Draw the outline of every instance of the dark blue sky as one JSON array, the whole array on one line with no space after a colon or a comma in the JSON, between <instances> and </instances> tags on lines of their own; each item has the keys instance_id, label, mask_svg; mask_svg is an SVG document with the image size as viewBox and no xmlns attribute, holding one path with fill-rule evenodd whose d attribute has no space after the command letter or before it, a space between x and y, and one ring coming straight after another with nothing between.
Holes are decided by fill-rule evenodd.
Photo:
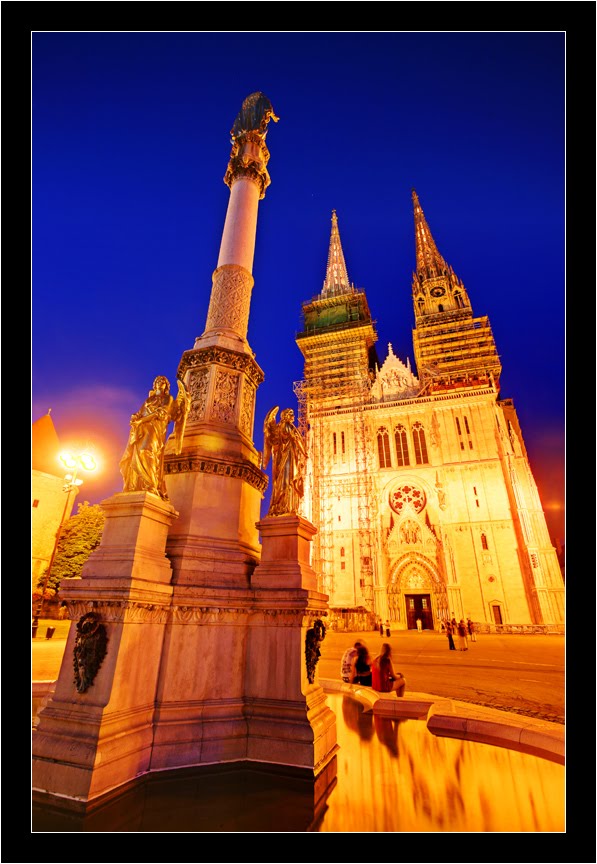
<instances>
[{"instance_id":1,"label":"dark blue sky","mask_svg":"<svg viewBox=\"0 0 597 864\"><path fill-rule=\"evenodd\" d=\"M273 405L297 408L292 384L303 377L302 358L294 339L301 326L301 303L320 292L325 274L332 210L336 210L350 280L366 292L379 335L377 350L383 361L390 341L398 357L413 364L411 278L415 263L411 189L415 187L439 251L465 284L476 316L488 315L503 365L501 396L514 400L553 538L564 539L565 303L565 32L230 33L226 32L32 32L32 421L50 409L62 443L93 446L103 470L87 477L80 498L95 503L123 488L117 464L127 441L129 415L138 409L158 373L174 382L180 357L203 331L229 194L223 178L230 152L229 131L245 96L259 89L269 97L281 121L268 127L271 185L260 203L248 340L266 377L258 392L254 441L261 450L263 417Z\"/></svg>"}]
</instances>

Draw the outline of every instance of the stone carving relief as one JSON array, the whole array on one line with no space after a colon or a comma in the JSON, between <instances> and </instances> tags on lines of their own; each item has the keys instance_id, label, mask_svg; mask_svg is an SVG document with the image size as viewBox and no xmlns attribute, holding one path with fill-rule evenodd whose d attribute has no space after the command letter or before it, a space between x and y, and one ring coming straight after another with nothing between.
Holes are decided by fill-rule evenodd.
<instances>
[{"instance_id":1,"label":"stone carving relief","mask_svg":"<svg viewBox=\"0 0 597 864\"><path fill-rule=\"evenodd\" d=\"M83 601L77 600L69 602L69 614L74 618L91 613L101 615L103 621L113 623L123 623L127 622L142 623L167 623L169 607L158 602L154 604L150 603L140 603L132 601L122 600Z\"/></svg>"},{"instance_id":2,"label":"stone carving relief","mask_svg":"<svg viewBox=\"0 0 597 864\"><path fill-rule=\"evenodd\" d=\"M245 339L247 335L251 294L254 283L252 275L246 270L238 265L223 265L212 274L212 288L205 331L221 328L233 330Z\"/></svg>"},{"instance_id":3,"label":"stone carving relief","mask_svg":"<svg viewBox=\"0 0 597 864\"><path fill-rule=\"evenodd\" d=\"M401 543L410 544L420 543L422 542L420 525L416 521L409 519L407 519L400 523L399 535Z\"/></svg>"},{"instance_id":4,"label":"stone carving relief","mask_svg":"<svg viewBox=\"0 0 597 864\"><path fill-rule=\"evenodd\" d=\"M256 623L270 623L274 618L276 626L307 627L311 626L314 614L322 615L321 611L314 613L314 609L295 608L262 608L256 609L251 606L225 607L198 605L179 605L138 603L126 600L114 601L78 601L69 601L69 612L75 621L77 616L91 622L95 620L115 624L138 623L172 623L176 624L237 623L249 614Z\"/></svg>"},{"instance_id":5,"label":"stone carving relief","mask_svg":"<svg viewBox=\"0 0 597 864\"><path fill-rule=\"evenodd\" d=\"M376 373L370 389L372 400L384 402L407 398L415 396L419 389L419 380L412 372L408 358L406 365L394 354L391 342L388 346L388 355L381 368L376 369Z\"/></svg>"},{"instance_id":6,"label":"stone carving relief","mask_svg":"<svg viewBox=\"0 0 597 864\"><path fill-rule=\"evenodd\" d=\"M217 369L216 375L213 404L212 403L211 419L227 423L232 423L234 419L235 408L239 381L238 375L219 369Z\"/></svg>"},{"instance_id":7,"label":"stone carving relief","mask_svg":"<svg viewBox=\"0 0 597 864\"><path fill-rule=\"evenodd\" d=\"M241 479L260 491L264 492L268 484L268 476L256 466L250 465L245 462L239 463L227 460L207 459L199 457L176 459L169 458L165 465L165 474L199 472L223 475Z\"/></svg>"},{"instance_id":8,"label":"stone carving relief","mask_svg":"<svg viewBox=\"0 0 597 864\"><path fill-rule=\"evenodd\" d=\"M253 414L253 409L255 393L255 389L247 383L246 383L243 389L240 419L240 430L250 438L252 430Z\"/></svg>"},{"instance_id":9,"label":"stone carving relief","mask_svg":"<svg viewBox=\"0 0 597 864\"><path fill-rule=\"evenodd\" d=\"M192 401L191 407L187 421L201 421L205 416L209 376L208 370L205 368L191 370L188 380L188 389L190 393Z\"/></svg>"},{"instance_id":10,"label":"stone carving relief","mask_svg":"<svg viewBox=\"0 0 597 864\"><path fill-rule=\"evenodd\" d=\"M385 542L386 552L390 562L394 561L405 553L420 552L432 559L437 558L440 543L432 527L426 524L423 515L417 513L412 502L407 502L400 517L390 529Z\"/></svg>"},{"instance_id":11,"label":"stone carving relief","mask_svg":"<svg viewBox=\"0 0 597 864\"><path fill-rule=\"evenodd\" d=\"M441 440L440 435L440 427L437 415L438 414L434 411L431 418L430 425L430 440L433 447L437 448L439 445Z\"/></svg>"},{"instance_id":12,"label":"stone carving relief","mask_svg":"<svg viewBox=\"0 0 597 864\"><path fill-rule=\"evenodd\" d=\"M79 619L76 626L76 635L73 654L74 678L76 688L79 693L84 693L92 686L107 652L107 635L105 626L101 622L100 615L96 612L88 612Z\"/></svg>"},{"instance_id":13,"label":"stone carving relief","mask_svg":"<svg viewBox=\"0 0 597 864\"><path fill-rule=\"evenodd\" d=\"M424 575L420 570L413 568L402 581L402 590L413 589L421 590L427 587L427 580Z\"/></svg>"},{"instance_id":14,"label":"stone carving relief","mask_svg":"<svg viewBox=\"0 0 597 864\"><path fill-rule=\"evenodd\" d=\"M219 347L194 349L184 352L178 370L178 377L183 378L187 370L200 367L208 367L214 365L228 367L237 371L244 373L256 388L264 381L264 374L253 358L247 354L239 353Z\"/></svg>"},{"instance_id":15,"label":"stone carving relief","mask_svg":"<svg viewBox=\"0 0 597 864\"><path fill-rule=\"evenodd\" d=\"M437 494L439 507L443 510L445 510L447 506L446 495L443 485L439 479L439 475L436 471L436 482L435 486Z\"/></svg>"},{"instance_id":16,"label":"stone carving relief","mask_svg":"<svg viewBox=\"0 0 597 864\"><path fill-rule=\"evenodd\" d=\"M312 628L308 630L306 636L305 653L307 677L310 684L314 683L316 667L321 654L320 647L325 637L326 629L322 619L317 619L314 623Z\"/></svg>"}]
</instances>

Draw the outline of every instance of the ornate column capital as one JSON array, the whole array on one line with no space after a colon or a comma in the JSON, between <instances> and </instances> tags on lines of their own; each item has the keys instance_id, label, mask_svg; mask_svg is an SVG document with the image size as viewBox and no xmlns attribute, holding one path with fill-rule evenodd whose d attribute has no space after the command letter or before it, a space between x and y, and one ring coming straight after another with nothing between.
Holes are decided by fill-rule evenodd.
<instances>
[{"instance_id":1,"label":"ornate column capital","mask_svg":"<svg viewBox=\"0 0 597 864\"><path fill-rule=\"evenodd\" d=\"M266 167L270 157L269 151L262 135L256 131L248 131L233 140L233 144L227 169L223 179L226 184L231 189L235 181L241 178L249 179L258 186L261 200L265 197L265 190L271 184L271 179Z\"/></svg>"}]
</instances>

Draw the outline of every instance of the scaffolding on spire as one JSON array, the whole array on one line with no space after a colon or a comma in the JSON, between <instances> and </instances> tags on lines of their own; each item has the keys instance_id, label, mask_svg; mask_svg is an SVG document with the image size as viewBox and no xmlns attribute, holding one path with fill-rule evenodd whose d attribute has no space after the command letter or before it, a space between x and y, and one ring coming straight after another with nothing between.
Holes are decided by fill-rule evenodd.
<instances>
[{"instance_id":1,"label":"scaffolding on spire","mask_svg":"<svg viewBox=\"0 0 597 864\"><path fill-rule=\"evenodd\" d=\"M303 305L304 330L297 335L297 344L305 359L304 379L293 384L298 404L298 426L307 443L309 458L305 498L310 517L318 530L313 542L313 567L318 577L318 589L330 597L330 609L341 608L346 614L359 616L374 625L374 564L378 542L374 530L377 495L373 493L374 458L367 429L365 411L370 402L371 373L377 359L374 347L377 336L365 294L349 283L338 227L337 215L333 210L330 243L326 272L322 294ZM335 571L343 567L353 567L350 591L340 587Z\"/></svg>"}]
</instances>

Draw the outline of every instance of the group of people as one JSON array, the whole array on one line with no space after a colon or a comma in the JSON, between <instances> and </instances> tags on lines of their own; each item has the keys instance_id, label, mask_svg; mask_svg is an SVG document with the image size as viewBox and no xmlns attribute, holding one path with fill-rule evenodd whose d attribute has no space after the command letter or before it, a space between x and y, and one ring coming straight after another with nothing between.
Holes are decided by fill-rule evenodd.
<instances>
[{"instance_id":1,"label":"group of people","mask_svg":"<svg viewBox=\"0 0 597 864\"><path fill-rule=\"evenodd\" d=\"M395 692L397 697L403 697L406 685L406 681L402 673L394 670L391 655L391 647L389 643L383 643L380 652L376 657L372 658L367 647L363 641L356 641L354 645L346 650L341 661L341 678L347 683L369 686L373 689L380 692Z\"/></svg>"},{"instance_id":2,"label":"group of people","mask_svg":"<svg viewBox=\"0 0 597 864\"><path fill-rule=\"evenodd\" d=\"M476 642L476 636L473 622L469 617L466 622L462 619L457 623L455 616L450 620L446 620L443 624L448 640L449 646L449 650L457 650L455 644L454 637L458 637L458 650L464 651L468 650L468 638L472 642Z\"/></svg>"},{"instance_id":3,"label":"group of people","mask_svg":"<svg viewBox=\"0 0 597 864\"><path fill-rule=\"evenodd\" d=\"M385 626L386 637L389 638L391 634L390 629L390 622L386 620L385 624L380 620L378 626L380 636L383 637L384 633L384 628Z\"/></svg>"}]
</instances>

